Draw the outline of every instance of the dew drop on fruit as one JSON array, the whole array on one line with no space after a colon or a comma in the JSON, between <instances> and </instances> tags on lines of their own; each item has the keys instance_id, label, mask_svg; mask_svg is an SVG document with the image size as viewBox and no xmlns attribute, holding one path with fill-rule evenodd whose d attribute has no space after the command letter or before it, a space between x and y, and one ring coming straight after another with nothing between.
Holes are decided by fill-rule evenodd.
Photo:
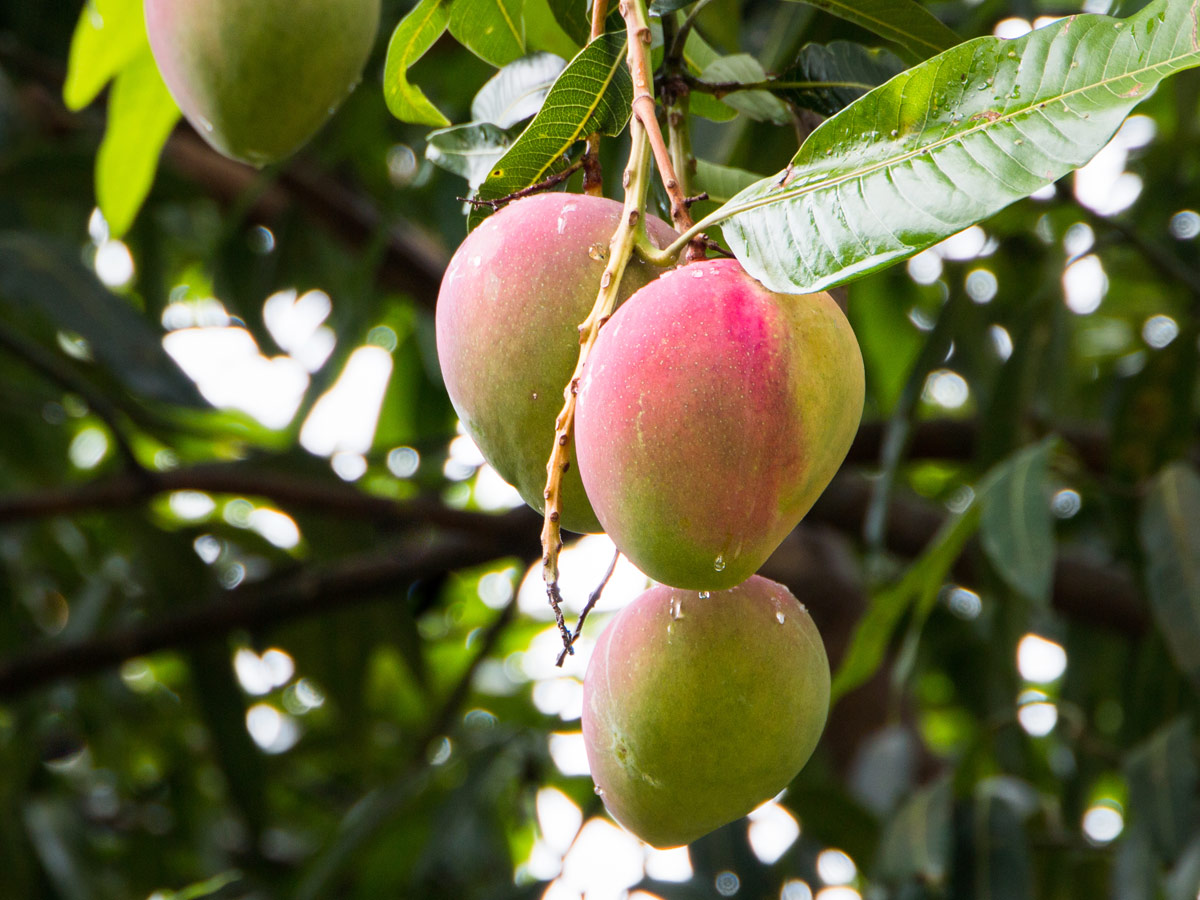
<instances>
[{"instance_id":1,"label":"dew drop on fruit","mask_svg":"<svg viewBox=\"0 0 1200 900\"><path fill-rule=\"evenodd\" d=\"M777 620L780 624L784 624L786 620L785 614L781 611L777 611L775 616Z\"/></svg>"},{"instance_id":2,"label":"dew drop on fruit","mask_svg":"<svg viewBox=\"0 0 1200 900\"><path fill-rule=\"evenodd\" d=\"M697 268L692 273L694 278L699 278L703 277L704 273L701 269Z\"/></svg>"},{"instance_id":3,"label":"dew drop on fruit","mask_svg":"<svg viewBox=\"0 0 1200 900\"><path fill-rule=\"evenodd\" d=\"M594 785L593 789L595 794L599 796L603 797L604 793L603 789L598 785Z\"/></svg>"},{"instance_id":4,"label":"dew drop on fruit","mask_svg":"<svg viewBox=\"0 0 1200 900\"><path fill-rule=\"evenodd\" d=\"M604 248L599 244L592 244L588 250L589 256L593 259L598 261L603 260L606 256L605 248Z\"/></svg>"},{"instance_id":5,"label":"dew drop on fruit","mask_svg":"<svg viewBox=\"0 0 1200 900\"><path fill-rule=\"evenodd\" d=\"M709 591L702 591L698 593L699 599L709 599L711 595Z\"/></svg>"},{"instance_id":6,"label":"dew drop on fruit","mask_svg":"<svg viewBox=\"0 0 1200 900\"><path fill-rule=\"evenodd\" d=\"M199 123L204 131L210 133L214 130L213 124L207 119L201 116L198 116Z\"/></svg>"},{"instance_id":7,"label":"dew drop on fruit","mask_svg":"<svg viewBox=\"0 0 1200 900\"><path fill-rule=\"evenodd\" d=\"M714 570L719 572L723 571L726 567L726 562L724 559L723 555L718 555L714 561Z\"/></svg>"}]
</instances>

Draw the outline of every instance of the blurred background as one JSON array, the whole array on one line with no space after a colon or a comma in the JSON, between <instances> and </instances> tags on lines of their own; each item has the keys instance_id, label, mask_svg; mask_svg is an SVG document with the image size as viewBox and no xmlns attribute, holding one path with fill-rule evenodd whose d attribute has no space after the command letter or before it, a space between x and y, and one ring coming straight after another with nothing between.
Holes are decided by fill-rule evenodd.
<instances>
[{"instance_id":1,"label":"blurred background","mask_svg":"<svg viewBox=\"0 0 1200 900\"><path fill-rule=\"evenodd\" d=\"M141 52L99 41L67 64L82 12L78 0L5 1L0 16L0 897L75 900L221 898L778 898L782 900L953 897L1195 900L1200 884L1195 715L1200 666L1200 499L1196 397L1200 284L1200 80L1191 72L1163 83L1090 165L985 223L849 288L849 313L867 361L868 399L862 429L840 476L762 571L792 588L819 625L842 688L815 758L779 798L688 848L654 852L611 822L591 787L579 724L582 672L605 619L645 588L646 578L622 560L566 665L537 570L539 522L461 433L439 378L431 319L443 265L465 234L464 181L425 159L426 129L392 119L379 89L388 35L409 5L388 0L365 80L315 140L291 161L259 172L224 159L155 105L116 107L103 86ZM750 52L774 72L806 43L871 37L799 3L713 0L698 28L722 53ZM797 147L795 132L740 116L726 124L696 120L697 155L764 175L782 169ZM472 95L494 70L446 36L409 73L453 122L469 121ZM971 0L927 4L962 36L1018 36L1079 3ZM570 542L561 559L567 610L576 616L613 556L603 535ZM1083 11L1128 14L1143 4L1087 0ZM621 141L605 141L608 177L620 169Z\"/></svg>"}]
</instances>

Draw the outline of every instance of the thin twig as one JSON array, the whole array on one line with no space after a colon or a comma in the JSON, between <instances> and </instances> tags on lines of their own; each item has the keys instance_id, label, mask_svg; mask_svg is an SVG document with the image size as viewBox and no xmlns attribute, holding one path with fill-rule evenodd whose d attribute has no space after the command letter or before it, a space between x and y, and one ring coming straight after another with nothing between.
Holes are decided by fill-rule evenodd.
<instances>
[{"instance_id":1,"label":"thin twig","mask_svg":"<svg viewBox=\"0 0 1200 900\"><path fill-rule=\"evenodd\" d=\"M586 164L584 158L580 158L569 165L566 169L539 182L499 198L491 199L483 199L462 197L456 198L461 201L476 206L485 206L490 208L494 211L515 200L546 190L563 182Z\"/></svg>"},{"instance_id":2,"label":"thin twig","mask_svg":"<svg viewBox=\"0 0 1200 900\"><path fill-rule=\"evenodd\" d=\"M556 667L562 667L566 657L580 636L585 621L599 600L604 590L612 576L620 556L620 551L615 549L612 558L602 579L598 585L590 594L581 612L571 636L569 645L564 647L557 658Z\"/></svg>"}]
</instances>

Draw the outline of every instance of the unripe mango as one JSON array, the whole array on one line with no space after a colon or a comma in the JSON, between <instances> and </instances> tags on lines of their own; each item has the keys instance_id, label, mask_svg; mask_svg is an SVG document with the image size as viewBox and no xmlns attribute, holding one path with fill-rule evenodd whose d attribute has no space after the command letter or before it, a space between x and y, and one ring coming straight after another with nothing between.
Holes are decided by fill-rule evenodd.
<instances>
[{"instance_id":1,"label":"unripe mango","mask_svg":"<svg viewBox=\"0 0 1200 900\"><path fill-rule=\"evenodd\" d=\"M459 247L448 265L439 293L436 311L436 331L439 360L447 391L464 427L488 461L536 511L543 510L547 460L551 452L557 416L563 405L563 392L574 371L579 351L579 324L587 317L596 299L611 237L621 217L622 204L596 196L545 192L513 202L478 226ZM563 480L561 527L578 532L600 531L569 449L571 465ZM622 282L619 301L654 279L662 271L635 258L630 260ZM674 239L676 233L662 220L648 216L647 232L661 248Z\"/></svg>"},{"instance_id":2,"label":"unripe mango","mask_svg":"<svg viewBox=\"0 0 1200 900\"><path fill-rule=\"evenodd\" d=\"M260 166L289 156L318 130L357 83L374 41L380 12L380 0L144 0L144 10L149 41L161 75L184 115L209 144L226 156Z\"/></svg>"},{"instance_id":3,"label":"unripe mango","mask_svg":"<svg viewBox=\"0 0 1200 900\"><path fill-rule=\"evenodd\" d=\"M621 611L600 636L585 676L582 726L591 773L608 811L625 827L657 848L684 844L742 816L781 791L807 762L823 730L829 706L830 676L824 645L807 611L785 587L756 575L734 589L705 594L657 585Z\"/></svg>"},{"instance_id":4,"label":"unripe mango","mask_svg":"<svg viewBox=\"0 0 1200 900\"><path fill-rule=\"evenodd\" d=\"M619 549L654 580L682 588L716 591L739 583L754 573L809 509L837 471L857 431L864 400L864 367L856 338L842 311L828 294L788 295L773 293L749 276L734 259L699 261L672 271L636 293L601 331L582 378L578 400L575 438L581 476L598 518Z\"/></svg>"}]
</instances>

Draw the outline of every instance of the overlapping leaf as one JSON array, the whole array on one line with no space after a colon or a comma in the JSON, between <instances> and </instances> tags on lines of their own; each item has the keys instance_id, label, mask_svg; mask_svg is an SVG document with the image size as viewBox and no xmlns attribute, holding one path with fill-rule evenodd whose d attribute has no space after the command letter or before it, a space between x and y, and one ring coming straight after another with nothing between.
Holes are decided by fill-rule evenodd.
<instances>
[{"instance_id":1,"label":"overlapping leaf","mask_svg":"<svg viewBox=\"0 0 1200 900\"><path fill-rule=\"evenodd\" d=\"M748 271L776 291L804 292L833 286L901 260L1024 197L1090 160L1107 142L1133 107L1164 77L1200 63L1200 0L1157 0L1127 20L1085 14L1064 19L1012 41L989 37L969 41L901 74L860 99L815 131L793 159L791 168L744 191L705 222L706 227L726 218L724 234Z\"/></svg>"},{"instance_id":2,"label":"overlapping leaf","mask_svg":"<svg viewBox=\"0 0 1200 900\"><path fill-rule=\"evenodd\" d=\"M947 49L959 42L954 32L914 0L801 0L808 4L864 28L881 37L905 47L919 60Z\"/></svg>"},{"instance_id":3,"label":"overlapping leaf","mask_svg":"<svg viewBox=\"0 0 1200 900\"><path fill-rule=\"evenodd\" d=\"M1049 597L1053 571L1055 545L1049 499L1048 475L1050 454L1054 444L1054 438L1020 451L1000 468L984 495L980 531L981 543L991 562L1003 579L1013 588L1033 600L1045 603Z\"/></svg>"},{"instance_id":4,"label":"overlapping leaf","mask_svg":"<svg viewBox=\"0 0 1200 900\"><path fill-rule=\"evenodd\" d=\"M510 135L502 129L488 122L483 121L437 130L427 136L426 157L437 166L465 178L474 189L481 183L493 166L504 154L512 142Z\"/></svg>"},{"instance_id":5,"label":"overlapping leaf","mask_svg":"<svg viewBox=\"0 0 1200 900\"><path fill-rule=\"evenodd\" d=\"M849 41L837 41L827 44L809 44L803 47L794 62L778 76L773 92L792 103L826 116L834 115L867 92L898 74L905 68L901 60L885 49L872 49Z\"/></svg>"},{"instance_id":6,"label":"overlapping leaf","mask_svg":"<svg viewBox=\"0 0 1200 900\"><path fill-rule=\"evenodd\" d=\"M632 99L632 83L625 61L626 38L624 32L613 32L597 38L575 57L554 83L540 112L494 167L478 191L478 199L497 199L535 184L567 168L566 152L576 143L592 133L620 134L629 118ZM468 219L472 229L491 213L486 207L475 207Z\"/></svg>"},{"instance_id":7,"label":"overlapping leaf","mask_svg":"<svg viewBox=\"0 0 1200 900\"><path fill-rule=\"evenodd\" d=\"M526 40L524 0L454 0L449 6L449 30L457 40L482 59L496 66L504 66L526 53Z\"/></svg>"},{"instance_id":8,"label":"overlapping leaf","mask_svg":"<svg viewBox=\"0 0 1200 900\"><path fill-rule=\"evenodd\" d=\"M549 53L536 53L519 59L506 66L486 83L475 96L471 107L472 119L476 122L488 122L502 129L506 129L535 114L541 107L549 90L566 65L564 59Z\"/></svg>"}]
</instances>

